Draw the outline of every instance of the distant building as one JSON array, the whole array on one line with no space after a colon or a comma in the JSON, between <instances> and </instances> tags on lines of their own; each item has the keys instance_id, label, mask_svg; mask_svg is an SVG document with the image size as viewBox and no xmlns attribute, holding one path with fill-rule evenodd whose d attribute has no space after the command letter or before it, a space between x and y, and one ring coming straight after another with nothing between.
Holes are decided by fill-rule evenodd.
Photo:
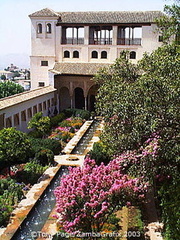
<instances>
[{"instance_id":1,"label":"distant building","mask_svg":"<svg viewBox=\"0 0 180 240\"><path fill-rule=\"evenodd\" d=\"M6 80L8 80L12 78L13 74L12 72L4 70L0 70L0 79L1 81L1 77L4 76L5 76Z\"/></svg>"},{"instance_id":2,"label":"distant building","mask_svg":"<svg viewBox=\"0 0 180 240\"><path fill-rule=\"evenodd\" d=\"M47 8L29 15L32 24L31 35L32 42L31 65L31 73L32 89L45 86L52 85L57 89L60 110L70 107L84 108L90 110L94 110L94 104L97 87L91 79L98 69L113 63L116 58L118 58L121 50L130 50L130 59L135 63L142 58L144 52L151 52L162 44L156 31L155 19L163 15L163 13L159 11L131 12L122 11L108 12L56 12Z\"/></svg>"},{"instance_id":3,"label":"distant building","mask_svg":"<svg viewBox=\"0 0 180 240\"><path fill-rule=\"evenodd\" d=\"M11 63L10 67L7 68L8 71L17 71L18 69L18 67L12 64Z\"/></svg>"}]
</instances>

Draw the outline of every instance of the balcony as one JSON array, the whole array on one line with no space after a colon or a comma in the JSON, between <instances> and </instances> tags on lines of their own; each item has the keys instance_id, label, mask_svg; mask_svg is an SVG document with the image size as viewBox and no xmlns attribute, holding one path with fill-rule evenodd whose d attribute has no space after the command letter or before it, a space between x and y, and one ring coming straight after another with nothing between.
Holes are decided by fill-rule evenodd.
<instances>
[{"instance_id":1,"label":"balcony","mask_svg":"<svg viewBox=\"0 0 180 240\"><path fill-rule=\"evenodd\" d=\"M133 38L135 39L129 38L118 38L117 41L117 45L141 45L141 38Z\"/></svg>"},{"instance_id":2,"label":"balcony","mask_svg":"<svg viewBox=\"0 0 180 240\"><path fill-rule=\"evenodd\" d=\"M98 38L90 38L89 40L89 44L96 45L112 45L112 38L100 38L102 39Z\"/></svg>"},{"instance_id":3,"label":"balcony","mask_svg":"<svg viewBox=\"0 0 180 240\"><path fill-rule=\"evenodd\" d=\"M67 39L62 39L62 44L67 44L80 45L84 44L84 38L77 38L79 39L75 38L65 38Z\"/></svg>"}]
</instances>

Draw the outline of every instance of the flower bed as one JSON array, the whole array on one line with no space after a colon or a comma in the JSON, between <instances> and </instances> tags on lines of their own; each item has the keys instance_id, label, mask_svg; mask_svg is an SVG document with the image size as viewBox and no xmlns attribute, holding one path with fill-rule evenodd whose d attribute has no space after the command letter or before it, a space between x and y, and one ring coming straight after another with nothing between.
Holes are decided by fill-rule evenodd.
<instances>
[{"instance_id":1,"label":"flower bed","mask_svg":"<svg viewBox=\"0 0 180 240\"><path fill-rule=\"evenodd\" d=\"M74 117L76 118L68 118L63 121L60 124L59 122L59 126L54 129L51 134L48 138L58 140L64 145L70 140L83 124L85 120L84 120L80 118Z\"/></svg>"}]
</instances>

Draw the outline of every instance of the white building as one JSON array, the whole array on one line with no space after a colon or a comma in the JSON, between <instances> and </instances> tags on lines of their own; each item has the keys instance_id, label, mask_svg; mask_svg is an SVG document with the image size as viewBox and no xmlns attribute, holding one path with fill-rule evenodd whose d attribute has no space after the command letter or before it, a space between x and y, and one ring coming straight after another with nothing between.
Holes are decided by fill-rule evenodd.
<instances>
[{"instance_id":1,"label":"white building","mask_svg":"<svg viewBox=\"0 0 180 240\"><path fill-rule=\"evenodd\" d=\"M134 12L79 12L56 12L47 8L29 15L32 24L31 35L32 42L31 65L31 73L32 89L44 86L52 85L57 89L60 106L60 110L69 107L84 108L89 110L93 110L95 96L97 91L97 86L90 80L99 68L113 63L115 59L119 57L120 52L125 49L130 51L130 59L136 63L142 56L144 52L150 52L160 46L159 37L156 28L155 19L163 15L163 13L158 11Z\"/></svg>"},{"instance_id":2,"label":"white building","mask_svg":"<svg viewBox=\"0 0 180 240\"><path fill-rule=\"evenodd\" d=\"M155 19L163 15L160 11L137 12L55 12L47 8L30 15L32 26L32 31L31 35L32 41L31 68L31 74L32 90L2 99L0 101L0 129L7 127L15 127L19 130L27 132L27 123L36 112L42 111L44 116L52 114L52 116L55 109L60 110L70 107L74 107L83 109L94 110L94 103L98 88L92 80L92 78L99 68L111 65L118 56L122 50L129 50L131 61L135 63L142 58L143 52L151 52L162 44L159 41L159 37L156 31Z\"/></svg>"},{"instance_id":3,"label":"white building","mask_svg":"<svg viewBox=\"0 0 180 240\"><path fill-rule=\"evenodd\" d=\"M13 74L12 72L4 70L0 70L0 79L1 81L1 77L4 76L5 76L6 80L8 80L12 78Z\"/></svg>"},{"instance_id":4,"label":"white building","mask_svg":"<svg viewBox=\"0 0 180 240\"><path fill-rule=\"evenodd\" d=\"M38 112L42 112L44 116L50 115L51 114L53 115L54 110L57 105L56 99L54 99L54 94L56 90L52 86L48 86L46 87L21 93L15 95L0 99L0 129L6 128L9 127L14 127L18 130L20 130L24 132L28 132L27 125L32 116Z\"/></svg>"}]
</instances>

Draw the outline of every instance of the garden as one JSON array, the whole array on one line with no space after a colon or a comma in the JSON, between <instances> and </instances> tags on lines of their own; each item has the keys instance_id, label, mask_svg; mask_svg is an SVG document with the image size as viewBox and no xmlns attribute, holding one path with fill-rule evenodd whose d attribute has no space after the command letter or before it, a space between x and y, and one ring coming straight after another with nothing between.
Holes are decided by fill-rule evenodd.
<instances>
[{"instance_id":1,"label":"garden","mask_svg":"<svg viewBox=\"0 0 180 240\"><path fill-rule=\"evenodd\" d=\"M56 198L56 216L62 232L78 235L84 232L93 232L97 234L105 232L119 231L117 212L125 207L138 209L138 228L130 227L130 231L141 232L143 224L140 223L163 222L162 235L165 240L172 240L179 239L180 213L180 201L179 154L180 150L179 139L179 104L180 88L179 81L180 75L179 70L180 66L179 57L180 49L178 44L174 43L164 45L150 54L145 53L142 59L136 65L129 61L128 52L122 51L119 59L107 69L101 69L94 78L95 82L100 85L96 99L96 113L104 118L104 128L99 142L95 143L86 160L83 169L77 168L71 169L69 175L65 177L55 192ZM148 202L154 205L153 209L147 208ZM144 239L137 236L126 239ZM63 239L57 236L53 239ZM106 237L99 239L114 239ZM132 210L131 216L135 215Z\"/></svg>"},{"instance_id":2,"label":"garden","mask_svg":"<svg viewBox=\"0 0 180 240\"><path fill-rule=\"evenodd\" d=\"M20 132L13 128L7 128L0 131L0 172L0 226L2 227L6 226L12 211L17 206L18 202L24 198L27 192L33 184L35 184L46 169L54 164L54 155L58 155L68 142L83 124L86 120L80 117L90 118L90 113L87 111L75 109L71 110L68 109L63 112L51 118L43 116L42 112L35 114L28 124L28 128L31 130L28 134Z\"/></svg>"},{"instance_id":3,"label":"garden","mask_svg":"<svg viewBox=\"0 0 180 240\"><path fill-rule=\"evenodd\" d=\"M164 44L151 54L145 53L142 58L136 65L131 62L127 51L122 51L119 58L109 68L100 70L93 79L99 86L96 102L96 114L104 118L104 128L99 140L85 159L83 168L77 167L69 169L69 174L63 177L60 185L55 189L56 203L56 215L59 232L53 239L63 239L70 233L70 239L79 239L82 233L94 233L95 237L88 235L86 239L119 239L119 236L102 236L97 234L117 232L124 234L120 224L122 216L117 214L124 209L128 209L130 220L126 234L132 232L136 235L126 236L128 240L144 239L144 223L152 222L145 205L151 200L153 206L153 221L163 222L162 236L166 240L172 240L179 239L180 225L180 180L179 175L180 163L179 154L180 150L179 137L179 127L180 65L179 56L180 52L179 41L179 7L175 5L166 9L173 17L169 19L165 17L165 23L161 18L159 25L163 35ZM58 154L79 128L83 121L89 117L89 113L84 111L68 109L53 118L43 117L41 113L36 114L29 123L29 128L34 129L28 135L17 131L13 128L0 130L0 169L5 171L0 180L0 198L1 224L7 223L11 211L24 196L25 192L33 185L46 168L52 164L54 154ZM173 34L178 33L174 42L169 44L169 37Z\"/></svg>"}]
</instances>

